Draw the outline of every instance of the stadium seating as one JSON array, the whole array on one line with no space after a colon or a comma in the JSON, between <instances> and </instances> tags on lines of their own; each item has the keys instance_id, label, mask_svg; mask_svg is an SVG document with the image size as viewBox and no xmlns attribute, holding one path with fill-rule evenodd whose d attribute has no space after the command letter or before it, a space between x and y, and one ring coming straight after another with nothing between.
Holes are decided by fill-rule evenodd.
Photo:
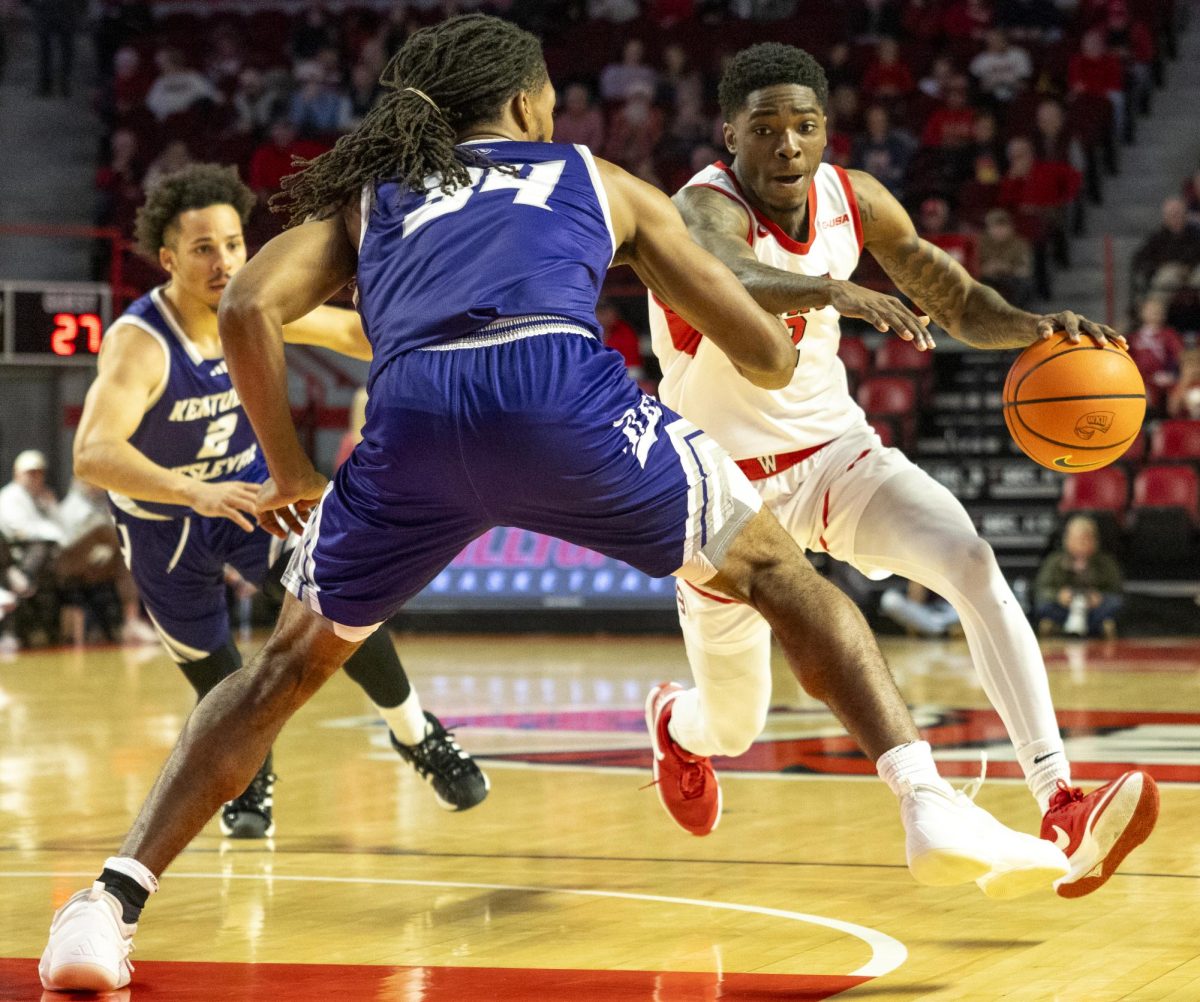
<instances>
[{"instance_id":1,"label":"stadium seating","mask_svg":"<svg viewBox=\"0 0 1200 1002\"><path fill-rule=\"evenodd\" d=\"M1146 466L1136 477L1130 514L1129 556L1131 564L1194 569L1196 533L1200 520L1200 487L1195 469L1191 466L1161 465Z\"/></svg>"},{"instance_id":2,"label":"stadium seating","mask_svg":"<svg viewBox=\"0 0 1200 1002\"><path fill-rule=\"evenodd\" d=\"M876 376L864 381L857 391L857 399L872 424L884 424L890 426L893 432L895 444L902 448L910 447L915 431L916 388L914 381L902 376Z\"/></svg>"},{"instance_id":3,"label":"stadium seating","mask_svg":"<svg viewBox=\"0 0 1200 1002\"><path fill-rule=\"evenodd\" d=\"M1193 461L1200 460L1200 420L1167 420L1160 423L1154 431L1151 442L1150 459L1154 461Z\"/></svg>"},{"instance_id":4,"label":"stadium seating","mask_svg":"<svg viewBox=\"0 0 1200 1002\"><path fill-rule=\"evenodd\" d=\"M1058 510L1062 515L1086 514L1096 521L1100 534L1102 548L1111 553L1120 553L1124 549L1121 534L1129 496L1129 484L1127 474L1118 466L1111 466L1065 477Z\"/></svg>"}]
</instances>

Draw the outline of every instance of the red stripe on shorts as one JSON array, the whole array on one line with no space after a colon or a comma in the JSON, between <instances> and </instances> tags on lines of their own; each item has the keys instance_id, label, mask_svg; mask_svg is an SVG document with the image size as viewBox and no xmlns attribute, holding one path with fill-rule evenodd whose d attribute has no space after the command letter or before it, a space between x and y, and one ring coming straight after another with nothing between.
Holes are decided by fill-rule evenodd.
<instances>
[{"instance_id":1,"label":"red stripe on shorts","mask_svg":"<svg viewBox=\"0 0 1200 1002\"><path fill-rule=\"evenodd\" d=\"M681 581L686 585L701 595L707 598L722 604L741 604L736 600L706 591L687 581Z\"/></svg>"}]
</instances>

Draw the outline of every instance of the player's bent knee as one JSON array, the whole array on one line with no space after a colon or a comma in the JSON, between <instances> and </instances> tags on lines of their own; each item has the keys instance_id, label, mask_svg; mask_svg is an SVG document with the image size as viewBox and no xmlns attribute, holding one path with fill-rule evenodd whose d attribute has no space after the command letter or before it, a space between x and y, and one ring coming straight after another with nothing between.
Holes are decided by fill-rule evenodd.
<instances>
[{"instance_id":1,"label":"player's bent knee","mask_svg":"<svg viewBox=\"0 0 1200 1002\"><path fill-rule=\"evenodd\" d=\"M939 543L947 576L967 590L974 586L985 585L999 569L992 546L980 536L971 534L944 538Z\"/></svg>"}]
</instances>

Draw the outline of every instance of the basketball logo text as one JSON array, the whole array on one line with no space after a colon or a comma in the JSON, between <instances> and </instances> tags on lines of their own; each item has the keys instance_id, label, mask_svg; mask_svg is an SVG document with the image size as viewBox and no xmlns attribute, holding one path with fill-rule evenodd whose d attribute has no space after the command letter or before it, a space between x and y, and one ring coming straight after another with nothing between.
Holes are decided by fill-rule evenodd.
<instances>
[{"instance_id":1,"label":"basketball logo text","mask_svg":"<svg viewBox=\"0 0 1200 1002\"><path fill-rule=\"evenodd\" d=\"M1113 412L1098 411L1083 415L1076 424L1075 433L1080 439L1089 440L1098 432L1102 434L1108 432L1111 427L1114 416Z\"/></svg>"}]
</instances>

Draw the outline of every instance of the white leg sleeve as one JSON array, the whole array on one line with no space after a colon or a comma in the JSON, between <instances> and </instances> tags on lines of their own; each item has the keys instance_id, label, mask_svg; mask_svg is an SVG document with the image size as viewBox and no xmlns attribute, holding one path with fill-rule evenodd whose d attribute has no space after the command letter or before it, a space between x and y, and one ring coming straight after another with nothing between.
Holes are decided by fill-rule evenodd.
<instances>
[{"instance_id":1,"label":"white leg sleeve","mask_svg":"<svg viewBox=\"0 0 1200 1002\"><path fill-rule=\"evenodd\" d=\"M679 694L673 704L669 728L672 737L687 751L704 756L718 755L737 756L746 751L764 727L771 696L770 653L770 630L763 617L747 605L704 594L686 583L678 582L680 621L696 687Z\"/></svg>"},{"instance_id":2,"label":"white leg sleeve","mask_svg":"<svg viewBox=\"0 0 1200 1002\"><path fill-rule=\"evenodd\" d=\"M986 693L1005 724L1032 792L1042 803L1059 777L1069 781L1069 772L1051 698L1044 662L1032 629L1000 571L990 546L978 536L965 510L951 492L915 466L886 480L872 497L860 519L854 536L854 564L887 570L920 583L945 598L958 613L974 664Z\"/></svg>"}]
</instances>

